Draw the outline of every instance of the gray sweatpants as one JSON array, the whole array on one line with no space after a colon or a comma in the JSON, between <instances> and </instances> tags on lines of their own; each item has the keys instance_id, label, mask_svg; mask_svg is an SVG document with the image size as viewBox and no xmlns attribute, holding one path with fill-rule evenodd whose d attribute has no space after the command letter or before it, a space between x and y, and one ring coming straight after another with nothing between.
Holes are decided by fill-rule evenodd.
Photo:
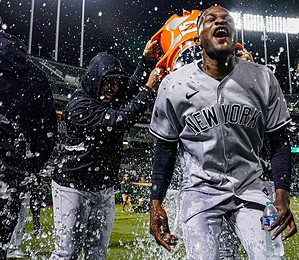
<instances>
[{"instance_id":1,"label":"gray sweatpants","mask_svg":"<svg viewBox=\"0 0 299 260\"><path fill-rule=\"evenodd\" d=\"M59 185L52 180L52 189L53 205L55 232L55 249L50 259L55 260L59 259L68 260L78 259L83 250L83 259L96 260L105 259L106 254L114 220L115 208L115 204L114 191L113 187L97 192L88 192L77 190L72 188Z\"/></svg>"}]
</instances>

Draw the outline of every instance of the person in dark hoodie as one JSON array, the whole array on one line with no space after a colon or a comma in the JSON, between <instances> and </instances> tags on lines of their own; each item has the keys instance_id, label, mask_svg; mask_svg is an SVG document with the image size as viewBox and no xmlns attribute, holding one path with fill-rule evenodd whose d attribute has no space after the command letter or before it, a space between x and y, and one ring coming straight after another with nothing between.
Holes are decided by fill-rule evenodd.
<instances>
[{"instance_id":1,"label":"person in dark hoodie","mask_svg":"<svg viewBox=\"0 0 299 260\"><path fill-rule=\"evenodd\" d=\"M37 174L42 168L49 158L55 145L55 139L57 128L56 117L52 93L47 79L44 73L36 66L32 62L29 58L25 45L16 37L1 31L0 34L0 224L0 259L6 259L6 253L8 244L15 226L18 220L18 215L22 201L23 196L27 191L34 179L31 174Z\"/></svg>"},{"instance_id":2,"label":"person in dark hoodie","mask_svg":"<svg viewBox=\"0 0 299 260\"><path fill-rule=\"evenodd\" d=\"M155 57L160 53L160 47L156 41L152 42L149 41L146 45L141 58L134 73L130 78L126 76L120 61L113 56L105 52L101 52L92 59L79 87L72 96L65 110L66 134L66 141L64 150L58 160L58 164L53 176L52 187L55 231L56 231L55 249L50 259L76 259L83 250L84 259L105 259L109 240L113 225L115 209L114 186L118 181L118 176L122 155L122 142L125 131L135 124L137 120L154 100L156 96L155 89L159 86L160 79L164 76L164 72L158 73L154 68L156 61Z\"/></svg>"}]
</instances>

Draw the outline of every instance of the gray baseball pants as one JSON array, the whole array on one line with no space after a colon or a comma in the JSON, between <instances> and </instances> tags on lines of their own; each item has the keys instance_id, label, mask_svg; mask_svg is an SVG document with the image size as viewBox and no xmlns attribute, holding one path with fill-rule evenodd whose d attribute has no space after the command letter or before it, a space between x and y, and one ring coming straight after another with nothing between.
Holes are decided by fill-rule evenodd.
<instances>
[{"instance_id":1,"label":"gray baseball pants","mask_svg":"<svg viewBox=\"0 0 299 260\"><path fill-rule=\"evenodd\" d=\"M183 230L188 260L216 260L220 259L219 244L219 237L222 229L223 219L224 217L231 226L243 245L248 255L249 260L263 259L270 260L266 254L266 247L264 241L264 232L261 228L260 223L260 218L263 213L263 206L255 203L249 203L235 197L233 197L208 210L198 213L183 224Z\"/></svg>"},{"instance_id":2,"label":"gray baseball pants","mask_svg":"<svg viewBox=\"0 0 299 260\"><path fill-rule=\"evenodd\" d=\"M105 259L114 220L115 208L115 200L113 187L96 192L86 192L59 185L52 180L53 212L54 212L55 238L55 248L50 259L55 260L59 259L68 260L77 259L83 253L83 259L94 260L100 260Z\"/></svg>"}]
</instances>

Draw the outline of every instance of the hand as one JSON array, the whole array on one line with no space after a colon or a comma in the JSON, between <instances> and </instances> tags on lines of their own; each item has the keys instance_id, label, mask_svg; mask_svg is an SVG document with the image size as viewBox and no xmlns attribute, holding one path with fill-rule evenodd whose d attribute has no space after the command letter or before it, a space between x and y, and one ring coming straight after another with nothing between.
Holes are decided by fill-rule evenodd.
<instances>
[{"instance_id":1,"label":"hand","mask_svg":"<svg viewBox=\"0 0 299 260\"><path fill-rule=\"evenodd\" d=\"M147 58L153 58L160 59L161 55L161 49L160 45L159 45L157 40L153 41L148 41L143 52L143 56L145 56Z\"/></svg>"},{"instance_id":2,"label":"hand","mask_svg":"<svg viewBox=\"0 0 299 260\"><path fill-rule=\"evenodd\" d=\"M246 52L240 56L241 59L249 61L254 62L253 56L252 56L250 52Z\"/></svg>"},{"instance_id":3,"label":"hand","mask_svg":"<svg viewBox=\"0 0 299 260\"><path fill-rule=\"evenodd\" d=\"M150 217L150 233L154 236L157 243L162 246L169 251L171 251L170 245L176 245L177 243L178 238L170 233L168 223L167 215L165 211L161 206L159 200L152 200L151 204Z\"/></svg>"},{"instance_id":4,"label":"hand","mask_svg":"<svg viewBox=\"0 0 299 260\"><path fill-rule=\"evenodd\" d=\"M271 225L269 230L275 229L275 228L279 226L279 227L273 234L271 238L274 239L283 231L289 226L291 228L282 236L282 240L285 240L290 237L297 233L297 227L292 213L289 207L290 201L289 194L290 193L283 189L277 189L276 192L276 198L274 204L278 211L278 217ZM262 224L262 229L264 228Z\"/></svg>"},{"instance_id":5,"label":"hand","mask_svg":"<svg viewBox=\"0 0 299 260\"><path fill-rule=\"evenodd\" d=\"M148 81L146 85L150 88L155 91L157 90L162 80L165 76L165 70L162 68L155 68L151 73L148 79Z\"/></svg>"}]
</instances>

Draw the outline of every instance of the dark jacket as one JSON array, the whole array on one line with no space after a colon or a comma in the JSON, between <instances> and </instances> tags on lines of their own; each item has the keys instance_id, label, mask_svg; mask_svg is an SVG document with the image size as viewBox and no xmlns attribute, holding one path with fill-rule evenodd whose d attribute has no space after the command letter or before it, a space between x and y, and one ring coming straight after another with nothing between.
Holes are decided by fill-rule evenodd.
<instances>
[{"instance_id":1,"label":"dark jacket","mask_svg":"<svg viewBox=\"0 0 299 260\"><path fill-rule=\"evenodd\" d=\"M122 155L122 142L125 131L135 124L137 120L147 107L155 98L155 93L146 87L139 92L139 87L144 87L146 78L143 75L149 74L154 65L153 61L143 58L139 62L136 70L126 85L121 87L120 95L115 102L108 104L101 101L99 97L100 86L103 77L112 74L124 74L120 61L111 55L106 53L100 53L91 60L87 71L82 80L81 85L72 96L66 108L65 114L66 130L66 142L64 150L59 160L58 165L54 173L53 179L59 184L63 186L73 187L80 190L96 191L104 188L111 187L118 182L118 173L120 166ZM131 96L137 93L135 97Z\"/></svg>"},{"instance_id":2,"label":"dark jacket","mask_svg":"<svg viewBox=\"0 0 299 260\"><path fill-rule=\"evenodd\" d=\"M0 31L0 174L0 180L9 182L13 185L13 183L22 181L25 177L25 172L36 173L40 171L50 156L55 144L55 138L57 130L56 115L52 93L47 79L43 72L32 63L28 56L26 48L22 42L16 37Z\"/></svg>"},{"instance_id":3,"label":"dark jacket","mask_svg":"<svg viewBox=\"0 0 299 260\"><path fill-rule=\"evenodd\" d=\"M131 194L133 191L132 183L128 180L123 180L121 183L121 194Z\"/></svg>"}]
</instances>

